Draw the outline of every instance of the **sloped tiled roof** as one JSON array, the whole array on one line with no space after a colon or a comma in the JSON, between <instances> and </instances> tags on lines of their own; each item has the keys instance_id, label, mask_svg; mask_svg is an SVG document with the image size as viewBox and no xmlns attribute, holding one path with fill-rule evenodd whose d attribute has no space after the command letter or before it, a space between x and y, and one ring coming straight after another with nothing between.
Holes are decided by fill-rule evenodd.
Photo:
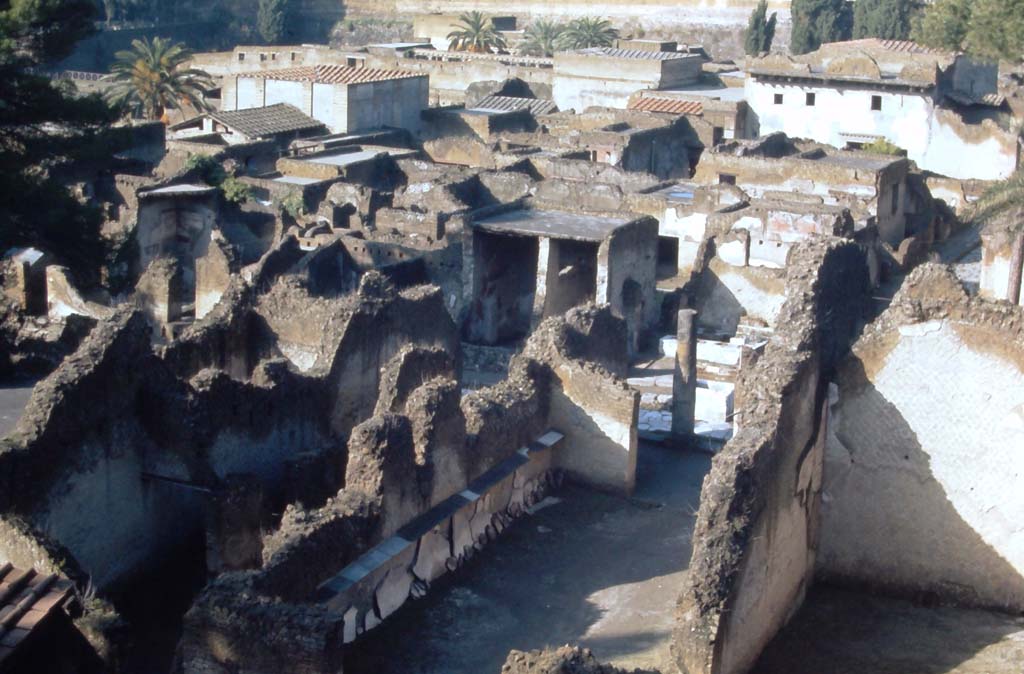
<instances>
[{"instance_id":1,"label":"sloped tiled roof","mask_svg":"<svg viewBox=\"0 0 1024 674\"><path fill-rule=\"evenodd\" d=\"M13 653L20 644L51 612L62 604L71 594L72 586L70 582L55 575L39 575L34 570L20 571L7 563L0 565L0 664Z\"/></svg>"},{"instance_id":2,"label":"sloped tiled roof","mask_svg":"<svg viewBox=\"0 0 1024 674\"><path fill-rule=\"evenodd\" d=\"M558 108L553 101L545 99L535 99L506 96L491 95L480 100L470 109L479 110L505 112L523 110L528 110L535 115L543 115L557 112Z\"/></svg>"},{"instance_id":3,"label":"sloped tiled roof","mask_svg":"<svg viewBox=\"0 0 1024 674\"><path fill-rule=\"evenodd\" d=\"M209 116L216 121L250 138L260 138L324 127L323 123L307 115L292 105L282 103L268 106L230 111L210 112Z\"/></svg>"},{"instance_id":4,"label":"sloped tiled roof","mask_svg":"<svg viewBox=\"0 0 1024 674\"><path fill-rule=\"evenodd\" d=\"M864 39L853 40L837 43L828 43L835 45L841 45L852 48L872 48L911 54L943 54L948 52L945 50L928 47L913 41L907 40L897 40L873 38L862 38Z\"/></svg>"},{"instance_id":5,"label":"sloped tiled roof","mask_svg":"<svg viewBox=\"0 0 1024 674\"><path fill-rule=\"evenodd\" d=\"M629 103L629 109L634 110L662 113L685 115L703 115L703 104L699 101L694 101L660 97L641 97Z\"/></svg>"},{"instance_id":6,"label":"sloped tiled roof","mask_svg":"<svg viewBox=\"0 0 1024 674\"><path fill-rule=\"evenodd\" d=\"M340 65L316 65L274 70L267 70L240 74L239 77L248 77L279 80L310 82L326 84L353 84L384 81L426 76L419 73L407 71L382 69L362 68Z\"/></svg>"},{"instance_id":7,"label":"sloped tiled roof","mask_svg":"<svg viewBox=\"0 0 1024 674\"><path fill-rule=\"evenodd\" d=\"M579 50L579 53L626 59L663 60L686 58L692 55L688 53L675 51L654 51L638 49L623 49L608 47L595 47Z\"/></svg>"}]
</instances>

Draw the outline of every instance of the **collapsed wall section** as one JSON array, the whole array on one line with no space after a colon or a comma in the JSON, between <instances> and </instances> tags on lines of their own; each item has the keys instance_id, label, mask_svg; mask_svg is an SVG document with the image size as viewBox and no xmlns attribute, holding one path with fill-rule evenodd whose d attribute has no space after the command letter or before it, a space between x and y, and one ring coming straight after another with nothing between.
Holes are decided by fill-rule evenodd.
<instances>
[{"instance_id":1,"label":"collapsed wall section","mask_svg":"<svg viewBox=\"0 0 1024 674\"><path fill-rule=\"evenodd\" d=\"M672 649L677 665L688 674L732 674L747 671L768 642L798 608L813 577L819 532L820 500L826 419L824 409L827 375L852 337L864 310L868 281L865 256L857 244L832 238L812 238L796 248L788 266L786 298L778 323L779 327L755 366L742 374L737 389L743 391L738 433L715 458L703 487L688 578L680 599Z\"/></svg>"},{"instance_id":2,"label":"collapsed wall section","mask_svg":"<svg viewBox=\"0 0 1024 674\"><path fill-rule=\"evenodd\" d=\"M825 461L824 495L818 575L827 581L854 584L897 595L1019 612L1024 611L1024 544L1020 541L1024 517L1024 493L1021 489L1021 453L1024 449L1024 311L1007 303L968 297L950 269L930 264L919 267L907 277L889 308L859 339L838 370Z\"/></svg>"}]
</instances>

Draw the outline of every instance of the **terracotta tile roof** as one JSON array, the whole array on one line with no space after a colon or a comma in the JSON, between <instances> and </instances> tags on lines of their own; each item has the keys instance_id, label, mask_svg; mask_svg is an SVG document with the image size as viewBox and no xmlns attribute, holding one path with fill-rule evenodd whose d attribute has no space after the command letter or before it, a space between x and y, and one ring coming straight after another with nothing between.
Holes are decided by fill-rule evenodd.
<instances>
[{"instance_id":1,"label":"terracotta tile roof","mask_svg":"<svg viewBox=\"0 0 1024 674\"><path fill-rule=\"evenodd\" d=\"M535 99L505 96L492 95L483 98L470 108L475 110L498 111L504 112L528 109L533 115L543 115L552 113L557 111L557 107L553 101L545 99Z\"/></svg>"},{"instance_id":2,"label":"terracotta tile roof","mask_svg":"<svg viewBox=\"0 0 1024 674\"><path fill-rule=\"evenodd\" d=\"M703 115L703 104L699 101L684 100L659 97L641 97L629 103L628 109L652 112L686 115Z\"/></svg>"},{"instance_id":3,"label":"terracotta tile roof","mask_svg":"<svg viewBox=\"0 0 1024 674\"><path fill-rule=\"evenodd\" d=\"M274 70L269 70L238 74L241 77L308 82L328 84L353 84L384 81L426 76L419 73L409 71L363 68L339 65L316 65Z\"/></svg>"},{"instance_id":4,"label":"terracotta tile roof","mask_svg":"<svg viewBox=\"0 0 1024 674\"><path fill-rule=\"evenodd\" d=\"M872 48L881 49L889 51L900 52L912 54L940 54L949 53L945 50L927 47L910 40L896 40L873 38L866 38L862 39L828 44L835 45L841 45L849 47Z\"/></svg>"},{"instance_id":5,"label":"terracotta tile roof","mask_svg":"<svg viewBox=\"0 0 1024 674\"><path fill-rule=\"evenodd\" d=\"M208 113L211 118L250 138L261 138L275 135L324 127L323 123L307 115L292 105L282 103L268 106L230 111L219 111Z\"/></svg>"},{"instance_id":6,"label":"terracotta tile roof","mask_svg":"<svg viewBox=\"0 0 1024 674\"><path fill-rule=\"evenodd\" d=\"M683 58L687 58L691 56L688 52L668 51L653 51L637 49L623 49L608 47L593 47L593 48L580 49L578 53L584 54L626 59L661 60L666 60Z\"/></svg>"},{"instance_id":7,"label":"terracotta tile roof","mask_svg":"<svg viewBox=\"0 0 1024 674\"><path fill-rule=\"evenodd\" d=\"M55 575L41 575L32 570L22 571L14 568L9 562L0 566L0 663L15 651L21 642L56 608L63 604L71 594L73 586L70 582Z\"/></svg>"}]
</instances>

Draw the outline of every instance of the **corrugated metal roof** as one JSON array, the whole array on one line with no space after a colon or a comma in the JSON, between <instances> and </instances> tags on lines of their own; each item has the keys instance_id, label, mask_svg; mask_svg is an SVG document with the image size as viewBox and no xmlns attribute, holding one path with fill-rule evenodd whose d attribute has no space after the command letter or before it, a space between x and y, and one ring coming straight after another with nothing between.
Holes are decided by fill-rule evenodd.
<instances>
[{"instance_id":1,"label":"corrugated metal roof","mask_svg":"<svg viewBox=\"0 0 1024 674\"><path fill-rule=\"evenodd\" d=\"M703 102L659 97L642 97L629 102L629 109L652 112L685 115L703 115Z\"/></svg>"},{"instance_id":2,"label":"corrugated metal roof","mask_svg":"<svg viewBox=\"0 0 1024 674\"><path fill-rule=\"evenodd\" d=\"M24 639L55 609L61 605L71 594L73 586L70 582L55 575L39 575L34 570L20 571L7 563L0 566L0 663L13 653Z\"/></svg>"},{"instance_id":3,"label":"corrugated metal roof","mask_svg":"<svg viewBox=\"0 0 1024 674\"><path fill-rule=\"evenodd\" d=\"M259 138L323 127L323 123L307 115L292 105L282 103L268 106L230 111L220 111L208 113L211 118L250 138Z\"/></svg>"},{"instance_id":4,"label":"corrugated metal roof","mask_svg":"<svg viewBox=\"0 0 1024 674\"><path fill-rule=\"evenodd\" d=\"M328 84L353 84L384 81L426 76L419 73L397 70L362 68L339 65L316 65L274 70L260 71L240 74L239 77L309 82Z\"/></svg>"},{"instance_id":5,"label":"corrugated metal roof","mask_svg":"<svg viewBox=\"0 0 1024 674\"><path fill-rule=\"evenodd\" d=\"M653 60L666 60L691 57L691 54L684 52L653 51L638 49L623 49L608 47L595 47L579 50L579 53L597 55L615 58Z\"/></svg>"},{"instance_id":6,"label":"corrugated metal roof","mask_svg":"<svg viewBox=\"0 0 1024 674\"><path fill-rule=\"evenodd\" d=\"M528 110L535 115L543 115L557 112L558 108L553 101L545 99L535 99L505 96L491 95L480 100L471 109L476 110L502 112Z\"/></svg>"}]
</instances>

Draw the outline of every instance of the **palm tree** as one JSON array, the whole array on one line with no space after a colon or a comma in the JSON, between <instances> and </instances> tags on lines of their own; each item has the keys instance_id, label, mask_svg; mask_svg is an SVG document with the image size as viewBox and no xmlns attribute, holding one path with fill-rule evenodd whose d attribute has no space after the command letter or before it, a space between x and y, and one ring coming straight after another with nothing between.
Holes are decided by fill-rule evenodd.
<instances>
[{"instance_id":1,"label":"palm tree","mask_svg":"<svg viewBox=\"0 0 1024 674\"><path fill-rule=\"evenodd\" d=\"M449 41L449 49L459 51L467 51L477 53L488 53L506 48L505 40L495 29L490 19L477 10L460 15L458 23L451 26L455 29L446 36Z\"/></svg>"},{"instance_id":2,"label":"palm tree","mask_svg":"<svg viewBox=\"0 0 1024 674\"><path fill-rule=\"evenodd\" d=\"M151 42L147 39L133 40L132 49L115 53L115 62L107 78L113 85L107 94L108 101L114 105L125 106L134 113L141 114L148 119L159 119L166 122L166 112L170 109L180 110L186 103L198 110L209 110L210 106L204 98L203 90L213 88L214 83L205 71L184 67L192 54L183 44L156 37Z\"/></svg>"},{"instance_id":3,"label":"palm tree","mask_svg":"<svg viewBox=\"0 0 1024 674\"><path fill-rule=\"evenodd\" d=\"M552 57L557 48L560 37L565 30L565 25L556 22L541 19L536 21L525 30L524 39L519 48L521 53L525 55L545 57Z\"/></svg>"},{"instance_id":4,"label":"palm tree","mask_svg":"<svg viewBox=\"0 0 1024 674\"><path fill-rule=\"evenodd\" d=\"M593 47L611 47L618 36L618 32L609 21L593 17L583 17L570 22L561 35L560 46L565 49L581 49Z\"/></svg>"},{"instance_id":5,"label":"palm tree","mask_svg":"<svg viewBox=\"0 0 1024 674\"><path fill-rule=\"evenodd\" d=\"M983 224L997 219L1010 218L1014 219L1008 230L1013 238L1011 250L1008 290L1008 300L1013 304L1020 303L1021 286L1024 275L1024 169L1020 169L1007 179L997 182L986 191L974 205L972 215L974 221Z\"/></svg>"}]
</instances>

